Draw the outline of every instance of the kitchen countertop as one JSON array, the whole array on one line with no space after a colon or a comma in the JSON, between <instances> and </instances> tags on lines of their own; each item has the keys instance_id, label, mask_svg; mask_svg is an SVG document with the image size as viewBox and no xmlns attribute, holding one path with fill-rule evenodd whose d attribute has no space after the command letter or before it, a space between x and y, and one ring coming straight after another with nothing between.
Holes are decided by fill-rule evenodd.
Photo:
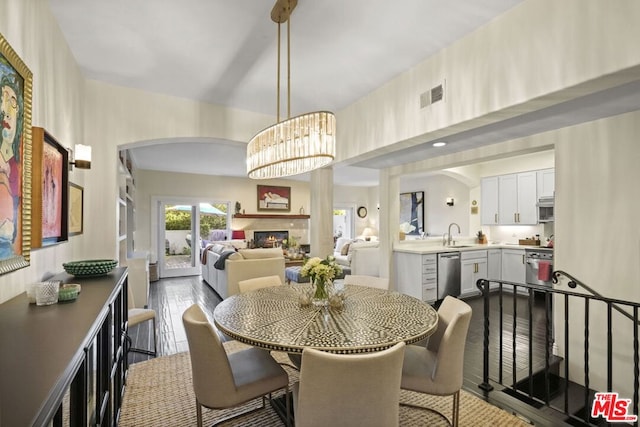
<instances>
[{"instance_id":1,"label":"kitchen countertop","mask_svg":"<svg viewBox=\"0 0 640 427\"><path fill-rule=\"evenodd\" d=\"M393 252L421 254L431 254L447 252L458 252L479 250L500 249L533 249L548 252L552 252L554 248L548 248L544 246L523 245L504 243L490 243L486 244L470 243L462 241L456 243L456 245L448 246L444 246L439 242L415 240L394 243Z\"/></svg>"}]
</instances>

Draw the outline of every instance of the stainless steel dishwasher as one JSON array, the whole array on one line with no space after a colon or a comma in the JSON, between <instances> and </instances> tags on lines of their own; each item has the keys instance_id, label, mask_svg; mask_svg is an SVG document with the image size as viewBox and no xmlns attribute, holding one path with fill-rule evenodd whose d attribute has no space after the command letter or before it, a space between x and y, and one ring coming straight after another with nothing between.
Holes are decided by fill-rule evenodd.
<instances>
[{"instance_id":1,"label":"stainless steel dishwasher","mask_svg":"<svg viewBox=\"0 0 640 427\"><path fill-rule=\"evenodd\" d=\"M437 297L439 301L448 295L456 297L460 295L461 289L461 273L460 252L447 252L438 254L438 266Z\"/></svg>"}]
</instances>

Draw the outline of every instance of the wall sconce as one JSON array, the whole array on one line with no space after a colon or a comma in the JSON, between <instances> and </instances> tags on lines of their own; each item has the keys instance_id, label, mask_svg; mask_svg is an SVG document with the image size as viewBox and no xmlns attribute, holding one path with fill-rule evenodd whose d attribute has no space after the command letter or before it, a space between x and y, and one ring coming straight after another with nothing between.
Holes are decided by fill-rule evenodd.
<instances>
[{"instance_id":1,"label":"wall sconce","mask_svg":"<svg viewBox=\"0 0 640 427\"><path fill-rule=\"evenodd\" d=\"M73 170L73 164L79 169L91 169L91 146L79 144L75 144L75 153L74 160L70 162L70 170Z\"/></svg>"},{"instance_id":2,"label":"wall sconce","mask_svg":"<svg viewBox=\"0 0 640 427\"><path fill-rule=\"evenodd\" d=\"M454 206L454 198L450 197L449 196L446 200L446 204L449 206Z\"/></svg>"}]
</instances>

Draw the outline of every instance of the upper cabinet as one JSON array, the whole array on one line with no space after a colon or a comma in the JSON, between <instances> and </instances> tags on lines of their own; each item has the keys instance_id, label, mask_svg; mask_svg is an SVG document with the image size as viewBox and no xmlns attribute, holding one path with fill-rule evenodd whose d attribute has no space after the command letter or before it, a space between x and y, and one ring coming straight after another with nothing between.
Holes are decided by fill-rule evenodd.
<instances>
[{"instance_id":1,"label":"upper cabinet","mask_svg":"<svg viewBox=\"0 0 640 427\"><path fill-rule=\"evenodd\" d=\"M481 183L481 220L483 225L534 225L538 223L537 202L540 195L540 191L553 192L553 173L553 169L518 173L482 178ZM538 189L540 183L542 183L542 188ZM545 172L540 174L537 172Z\"/></svg>"},{"instance_id":2,"label":"upper cabinet","mask_svg":"<svg viewBox=\"0 0 640 427\"><path fill-rule=\"evenodd\" d=\"M537 177L535 172L525 172L523 173L505 175L499 177L499 220L501 225L531 225L537 223L537 216L536 205L537 201L536 182Z\"/></svg>"},{"instance_id":3,"label":"upper cabinet","mask_svg":"<svg viewBox=\"0 0 640 427\"><path fill-rule=\"evenodd\" d=\"M537 199L554 197L555 189L555 171L554 167L549 169L539 170L537 172Z\"/></svg>"},{"instance_id":4,"label":"upper cabinet","mask_svg":"<svg viewBox=\"0 0 640 427\"><path fill-rule=\"evenodd\" d=\"M488 177L481 180L481 220L483 225L499 225L499 196L498 177Z\"/></svg>"}]
</instances>

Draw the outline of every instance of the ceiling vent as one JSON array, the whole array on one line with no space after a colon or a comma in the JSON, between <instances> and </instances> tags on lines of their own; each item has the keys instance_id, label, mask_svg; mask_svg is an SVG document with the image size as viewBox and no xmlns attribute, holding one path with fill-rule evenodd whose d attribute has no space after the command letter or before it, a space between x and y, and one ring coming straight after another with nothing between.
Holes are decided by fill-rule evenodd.
<instances>
[{"instance_id":1,"label":"ceiling vent","mask_svg":"<svg viewBox=\"0 0 640 427\"><path fill-rule=\"evenodd\" d=\"M437 85L425 92L420 95L420 107L421 109L433 104L444 100L444 83L440 83L442 84Z\"/></svg>"}]
</instances>

